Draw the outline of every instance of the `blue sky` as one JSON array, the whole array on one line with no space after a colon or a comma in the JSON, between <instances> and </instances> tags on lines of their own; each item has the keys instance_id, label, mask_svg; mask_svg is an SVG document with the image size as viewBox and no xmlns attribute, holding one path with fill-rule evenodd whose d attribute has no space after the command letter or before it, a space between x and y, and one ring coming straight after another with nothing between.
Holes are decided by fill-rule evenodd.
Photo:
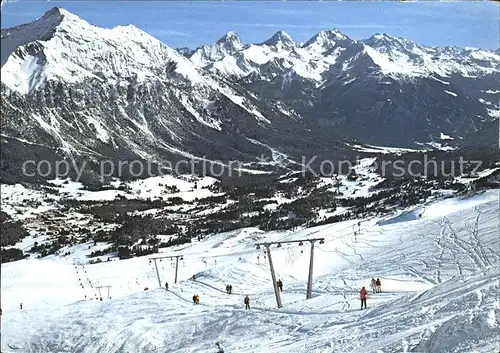
<instances>
[{"instance_id":1,"label":"blue sky","mask_svg":"<svg viewBox=\"0 0 500 353\"><path fill-rule=\"evenodd\" d=\"M69 1L46 1L18 0L5 3L2 10L2 29L32 21L54 6L60 6L99 26L109 28L118 25L132 24L144 30L172 47L186 47L194 48L202 44L211 44L229 30L237 31L244 43L261 42L279 30L284 30L298 41L305 41L321 30L336 28L354 39L367 38L375 33L386 33L390 35L404 37L425 45L448 45L476 47L495 49L499 48L499 3L489 2L357 2L351 1L338 2L260 1L122 1L118 0L88 1L77 0Z\"/></svg>"}]
</instances>

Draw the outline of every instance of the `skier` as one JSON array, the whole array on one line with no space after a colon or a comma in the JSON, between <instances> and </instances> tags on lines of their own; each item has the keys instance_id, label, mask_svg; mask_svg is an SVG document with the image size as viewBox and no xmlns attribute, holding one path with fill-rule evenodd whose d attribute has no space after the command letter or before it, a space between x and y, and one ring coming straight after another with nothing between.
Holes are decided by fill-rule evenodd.
<instances>
[{"instance_id":1,"label":"skier","mask_svg":"<svg viewBox=\"0 0 500 353\"><path fill-rule=\"evenodd\" d=\"M232 294L232 285L229 285L229 294Z\"/></svg>"},{"instance_id":2,"label":"skier","mask_svg":"<svg viewBox=\"0 0 500 353\"><path fill-rule=\"evenodd\" d=\"M192 299L194 304L196 304L197 300L197 298L196 294L194 295L193 295Z\"/></svg>"},{"instance_id":3,"label":"skier","mask_svg":"<svg viewBox=\"0 0 500 353\"><path fill-rule=\"evenodd\" d=\"M193 274L192 279L194 281L195 281L195 277L196 279L195 274Z\"/></svg>"},{"instance_id":4,"label":"skier","mask_svg":"<svg viewBox=\"0 0 500 353\"><path fill-rule=\"evenodd\" d=\"M379 278L377 278L376 283L376 288L378 293L382 292L381 291L381 282Z\"/></svg>"},{"instance_id":5,"label":"skier","mask_svg":"<svg viewBox=\"0 0 500 353\"><path fill-rule=\"evenodd\" d=\"M370 285L372 288L373 294L375 294L377 289L376 281L373 277L371 280L371 284Z\"/></svg>"},{"instance_id":6,"label":"skier","mask_svg":"<svg viewBox=\"0 0 500 353\"><path fill-rule=\"evenodd\" d=\"M283 289L283 283L281 279L280 278L277 282L277 286L280 292L281 291L282 293Z\"/></svg>"},{"instance_id":7,"label":"skier","mask_svg":"<svg viewBox=\"0 0 500 353\"><path fill-rule=\"evenodd\" d=\"M250 300L248 294L244 299L245 306L245 310L251 309L250 308L250 303L249 305Z\"/></svg>"},{"instance_id":8,"label":"skier","mask_svg":"<svg viewBox=\"0 0 500 353\"><path fill-rule=\"evenodd\" d=\"M24 309L23 308L23 304L21 302L20 304L20 310Z\"/></svg>"},{"instance_id":9,"label":"skier","mask_svg":"<svg viewBox=\"0 0 500 353\"><path fill-rule=\"evenodd\" d=\"M166 290L168 291L168 282L166 282L165 285Z\"/></svg>"},{"instance_id":10,"label":"skier","mask_svg":"<svg viewBox=\"0 0 500 353\"><path fill-rule=\"evenodd\" d=\"M216 342L215 345L216 345L218 349L217 353L224 353L224 351L219 342Z\"/></svg>"},{"instance_id":11,"label":"skier","mask_svg":"<svg viewBox=\"0 0 500 353\"><path fill-rule=\"evenodd\" d=\"M197 293L195 300L196 298L196 304L200 304L200 297Z\"/></svg>"},{"instance_id":12,"label":"skier","mask_svg":"<svg viewBox=\"0 0 500 353\"><path fill-rule=\"evenodd\" d=\"M361 291L360 291L361 309L362 311L363 309L363 304L365 309L367 308L367 302L366 304L367 298L367 294L368 294L365 288L366 287L362 287Z\"/></svg>"},{"instance_id":13,"label":"skier","mask_svg":"<svg viewBox=\"0 0 500 353\"><path fill-rule=\"evenodd\" d=\"M229 294L230 294L229 285L226 285L226 293Z\"/></svg>"}]
</instances>

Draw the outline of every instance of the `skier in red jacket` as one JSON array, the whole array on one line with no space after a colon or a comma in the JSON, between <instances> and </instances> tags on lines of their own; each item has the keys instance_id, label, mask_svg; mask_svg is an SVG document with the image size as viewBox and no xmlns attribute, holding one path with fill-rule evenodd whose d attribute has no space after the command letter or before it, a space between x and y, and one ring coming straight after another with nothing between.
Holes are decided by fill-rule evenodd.
<instances>
[{"instance_id":1,"label":"skier in red jacket","mask_svg":"<svg viewBox=\"0 0 500 353\"><path fill-rule=\"evenodd\" d=\"M364 286L361 290L360 292L361 306L361 310L363 310L363 305L366 310L367 306L367 301L366 303L368 293Z\"/></svg>"}]
</instances>

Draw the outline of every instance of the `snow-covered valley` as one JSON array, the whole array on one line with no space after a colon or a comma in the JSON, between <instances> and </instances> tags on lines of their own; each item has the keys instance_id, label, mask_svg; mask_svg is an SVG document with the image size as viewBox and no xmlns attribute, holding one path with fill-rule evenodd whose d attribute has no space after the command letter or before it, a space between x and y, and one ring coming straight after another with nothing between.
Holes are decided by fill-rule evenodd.
<instances>
[{"instance_id":1,"label":"snow-covered valley","mask_svg":"<svg viewBox=\"0 0 500 353\"><path fill-rule=\"evenodd\" d=\"M169 291L159 287L154 265L145 257L86 265L79 260L87 253L87 244L75 245L70 256L62 257L53 255L40 259L32 258L2 265L2 352L216 352L215 342L220 342L226 352L404 352L497 352L499 347L499 222L498 189L462 198L451 198L382 217L342 222L311 228L266 232L253 228L211 235L199 241L162 250L158 255L184 255L179 263L179 282L174 284L174 263L167 259L157 263L162 286L168 281ZM325 237L325 243L316 245L314 266L313 299L305 300L310 246L286 245L270 248L278 277L284 281L283 308L276 307L269 267L265 254L254 246L257 241L281 241ZM369 287L371 277L381 278L383 291L376 294L369 293L367 310L359 311L359 290L363 286ZM244 310L243 297L250 295L251 310ZM193 305L191 297L200 294L201 305ZM232 284L234 291L230 296L225 291L225 284ZM104 287L99 295L97 286L111 286L109 293ZM359 226L360 231L355 240L353 233Z\"/></svg>"}]
</instances>

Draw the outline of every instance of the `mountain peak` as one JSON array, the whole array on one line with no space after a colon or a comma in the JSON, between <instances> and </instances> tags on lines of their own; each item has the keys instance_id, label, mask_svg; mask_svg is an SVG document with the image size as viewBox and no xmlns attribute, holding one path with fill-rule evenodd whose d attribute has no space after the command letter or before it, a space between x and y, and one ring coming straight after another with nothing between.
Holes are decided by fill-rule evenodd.
<instances>
[{"instance_id":1,"label":"mountain peak","mask_svg":"<svg viewBox=\"0 0 500 353\"><path fill-rule=\"evenodd\" d=\"M68 11L60 7L56 6L57 7L54 7L45 13L40 19L60 18L60 17L67 16L72 16L76 17L78 16L74 15Z\"/></svg>"},{"instance_id":2,"label":"mountain peak","mask_svg":"<svg viewBox=\"0 0 500 353\"><path fill-rule=\"evenodd\" d=\"M296 44L289 34L283 31L278 31L270 38L261 44L269 45L267 46L272 46L281 45L286 47L289 46L295 46Z\"/></svg>"},{"instance_id":3,"label":"mountain peak","mask_svg":"<svg viewBox=\"0 0 500 353\"><path fill-rule=\"evenodd\" d=\"M302 48L306 48L321 52L324 52L335 47L339 41L344 41L350 38L336 29L328 31L322 31L316 34L303 45L302 44Z\"/></svg>"},{"instance_id":4,"label":"mountain peak","mask_svg":"<svg viewBox=\"0 0 500 353\"><path fill-rule=\"evenodd\" d=\"M204 45L196 49L188 56L192 62L199 66L204 66L212 62L219 60L228 55L232 55L244 47L237 33L233 31L230 31L223 36L217 40L217 42L213 45L208 46Z\"/></svg>"},{"instance_id":5,"label":"mountain peak","mask_svg":"<svg viewBox=\"0 0 500 353\"><path fill-rule=\"evenodd\" d=\"M334 39L340 40L338 39L346 39L347 37L339 30L335 28L334 29L321 31L317 35L323 38Z\"/></svg>"},{"instance_id":6,"label":"mountain peak","mask_svg":"<svg viewBox=\"0 0 500 353\"><path fill-rule=\"evenodd\" d=\"M392 37L385 33L375 33L368 39L379 40L387 40L392 38Z\"/></svg>"},{"instance_id":7,"label":"mountain peak","mask_svg":"<svg viewBox=\"0 0 500 353\"><path fill-rule=\"evenodd\" d=\"M89 25L86 21L66 10L60 7L53 7L42 16L36 20L32 22L5 29L2 29L2 40L17 34L23 33L29 37L31 41L38 39L41 40L47 40L50 35L52 35L55 30L64 23L79 23L87 26Z\"/></svg>"},{"instance_id":8,"label":"mountain peak","mask_svg":"<svg viewBox=\"0 0 500 353\"><path fill-rule=\"evenodd\" d=\"M77 82L90 78L115 80L117 76L139 77L144 80L157 75L157 68L168 62L176 61L175 73L185 76L192 75L193 80L198 80L197 72L190 64L188 60L161 42L135 26L118 26L111 29L100 28L63 9L56 7L46 13L36 21L9 29L2 29L1 49L2 71L2 82L12 89L24 94L37 89L49 80Z\"/></svg>"},{"instance_id":9,"label":"mountain peak","mask_svg":"<svg viewBox=\"0 0 500 353\"><path fill-rule=\"evenodd\" d=\"M385 33L376 33L372 35L372 36L365 40L363 40L364 43L370 45L380 45L389 44L397 42L400 42L400 39L396 37L391 36Z\"/></svg>"},{"instance_id":10,"label":"mountain peak","mask_svg":"<svg viewBox=\"0 0 500 353\"><path fill-rule=\"evenodd\" d=\"M222 47L226 51L231 53L242 48L243 46L239 37L237 33L233 31L230 31L223 36L217 41L215 45L218 47Z\"/></svg>"},{"instance_id":11,"label":"mountain peak","mask_svg":"<svg viewBox=\"0 0 500 353\"><path fill-rule=\"evenodd\" d=\"M313 45L321 47L327 49L334 46L337 41L349 38L336 29L331 30L321 31L315 35L304 44L303 47L308 47Z\"/></svg>"},{"instance_id":12,"label":"mountain peak","mask_svg":"<svg viewBox=\"0 0 500 353\"><path fill-rule=\"evenodd\" d=\"M362 42L366 44L384 44L399 43L397 44L404 43L413 43L413 42L407 39L399 37L395 37L390 35L386 33L376 33Z\"/></svg>"},{"instance_id":13,"label":"mountain peak","mask_svg":"<svg viewBox=\"0 0 500 353\"><path fill-rule=\"evenodd\" d=\"M12 52L19 47L38 40L43 41L49 40L53 35L61 24L68 19L73 20L77 19L83 21L78 17L59 7L55 7L48 11L41 17L30 23L20 25L12 28L2 29L1 34L2 45L1 48L1 65L3 66Z\"/></svg>"},{"instance_id":14,"label":"mountain peak","mask_svg":"<svg viewBox=\"0 0 500 353\"><path fill-rule=\"evenodd\" d=\"M388 53L394 51L394 50L411 54L415 48L423 48L415 43L407 39L398 37L394 37L389 35L385 33L376 33L369 38L362 41L364 44L376 49L381 52Z\"/></svg>"},{"instance_id":15,"label":"mountain peak","mask_svg":"<svg viewBox=\"0 0 500 353\"><path fill-rule=\"evenodd\" d=\"M235 31L229 31L216 42L241 42L241 41L238 35Z\"/></svg>"},{"instance_id":16,"label":"mountain peak","mask_svg":"<svg viewBox=\"0 0 500 353\"><path fill-rule=\"evenodd\" d=\"M89 25L86 21L74 14L60 7L54 7L48 11L41 17L34 22L36 23L45 24L49 28L54 29L60 25L64 22L68 22L68 21L73 23L80 22Z\"/></svg>"}]
</instances>

